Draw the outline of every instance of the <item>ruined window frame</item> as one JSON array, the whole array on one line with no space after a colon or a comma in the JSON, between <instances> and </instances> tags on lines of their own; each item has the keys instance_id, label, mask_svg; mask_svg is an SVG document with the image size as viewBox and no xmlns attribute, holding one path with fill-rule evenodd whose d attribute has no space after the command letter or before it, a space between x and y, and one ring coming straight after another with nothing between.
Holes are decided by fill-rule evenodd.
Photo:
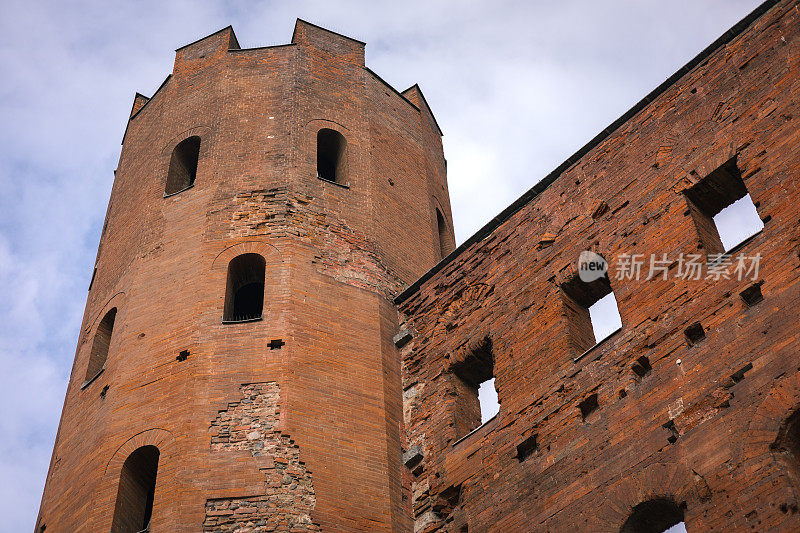
<instances>
[{"instance_id":1,"label":"ruined window frame","mask_svg":"<svg viewBox=\"0 0 800 533\"><path fill-rule=\"evenodd\" d=\"M717 257L721 258L733 254L762 233L765 225L759 209L759 203L753 198L742 177L737 161L738 157L734 156L689 187L682 190L682 195L685 199L700 246L705 252L707 260ZM726 250L721 238L719 228L714 218L721 212L740 200L749 196L761 223L761 228Z\"/></svg>"},{"instance_id":2,"label":"ruined window frame","mask_svg":"<svg viewBox=\"0 0 800 533\"><path fill-rule=\"evenodd\" d=\"M486 336L466 348L466 352L450 365L448 373L450 384L455 390L456 401L452 404L449 416L453 417L454 427L456 435L453 444L460 442L477 431L487 426L499 417L502 405L500 401L499 388L497 387L495 365L496 360L494 342L490 336ZM484 422L481 419L483 415L478 393L480 385L495 378L495 390L498 394L498 412ZM465 414L474 418L465 422L463 418Z\"/></svg>"},{"instance_id":3,"label":"ruined window frame","mask_svg":"<svg viewBox=\"0 0 800 533\"><path fill-rule=\"evenodd\" d=\"M588 282L582 281L577 274L559 285L559 291L566 321L569 348L573 361L577 362L602 345L608 342L622 331L625 325L614 288L607 273L601 278ZM598 341L595 337L590 311L590 307L609 294L613 294L617 305L617 312L620 318L621 326ZM584 341L589 338L593 339L591 343Z\"/></svg>"}]
</instances>

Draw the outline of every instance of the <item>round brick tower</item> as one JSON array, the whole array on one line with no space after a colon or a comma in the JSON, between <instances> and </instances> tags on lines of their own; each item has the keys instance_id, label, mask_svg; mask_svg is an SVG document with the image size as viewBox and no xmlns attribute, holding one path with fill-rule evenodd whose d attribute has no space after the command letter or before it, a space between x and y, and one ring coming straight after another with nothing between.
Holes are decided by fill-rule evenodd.
<instances>
[{"instance_id":1,"label":"round brick tower","mask_svg":"<svg viewBox=\"0 0 800 533\"><path fill-rule=\"evenodd\" d=\"M402 420L399 357L391 338L397 331L397 313L391 299L454 247L440 131L417 85L400 94L364 65L364 44L299 20L290 45L241 50L230 27L177 50L174 71L150 99L137 94L123 142L63 411L37 523L37 531L233 531L249 524L256 531L399 531L411 528L402 489L400 425Z\"/></svg>"}]
</instances>

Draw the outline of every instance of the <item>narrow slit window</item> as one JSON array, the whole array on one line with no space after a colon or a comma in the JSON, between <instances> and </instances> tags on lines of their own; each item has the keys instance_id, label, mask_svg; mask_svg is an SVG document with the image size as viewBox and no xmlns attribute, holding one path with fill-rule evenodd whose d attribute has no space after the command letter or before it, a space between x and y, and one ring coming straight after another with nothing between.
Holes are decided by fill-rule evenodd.
<instances>
[{"instance_id":1,"label":"narrow slit window","mask_svg":"<svg viewBox=\"0 0 800 533\"><path fill-rule=\"evenodd\" d=\"M440 210L436 207L437 230L439 247L440 257L443 258L447 256L452 250L450 235L448 227L444 217Z\"/></svg>"},{"instance_id":2,"label":"narrow slit window","mask_svg":"<svg viewBox=\"0 0 800 533\"><path fill-rule=\"evenodd\" d=\"M615 296L612 290L608 276L604 274L602 278L589 282L584 282L578 276L561 286L570 339L570 345L574 355L579 356L621 329L622 322Z\"/></svg>"},{"instance_id":3,"label":"narrow slit window","mask_svg":"<svg viewBox=\"0 0 800 533\"><path fill-rule=\"evenodd\" d=\"M159 457L160 453L157 447L150 445L139 448L131 453L125 461L122 468L112 524L112 530L116 533L139 533L149 531L152 516Z\"/></svg>"},{"instance_id":4,"label":"narrow slit window","mask_svg":"<svg viewBox=\"0 0 800 533\"><path fill-rule=\"evenodd\" d=\"M87 382L93 379L104 369L110 347L117 309L112 307L105 315L98 325L92 344L85 380Z\"/></svg>"},{"instance_id":5,"label":"narrow slit window","mask_svg":"<svg viewBox=\"0 0 800 533\"><path fill-rule=\"evenodd\" d=\"M325 128L318 130L317 137L317 169L318 177L324 180L341 184L346 184L345 154L346 148L346 141L342 134L332 129Z\"/></svg>"},{"instance_id":6,"label":"narrow slit window","mask_svg":"<svg viewBox=\"0 0 800 533\"><path fill-rule=\"evenodd\" d=\"M201 138L193 135L179 143L174 149L171 156L168 174L166 182L165 195L169 195L177 193L187 189L193 186L196 178L198 163Z\"/></svg>"},{"instance_id":7,"label":"narrow slit window","mask_svg":"<svg viewBox=\"0 0 800 533\"><path fill-rule=\"evenodd\" d=\"M684 522L685 504L680 505L668 498L656 498L639 504L633 508L631 514L620 529L620 533L686 533Z\"/></svg>"},{"instance_id":8,"label":"narrow slit window","mask_svg":"<svg viewBox=\"0 0 800 533\"><path fill-rule=\"evenodd\" d=\"M763 229L764 225L743 181L735 159L731 159L713 172L684 192L702 246L710 256L727 252Z\"/></svg>"},{"instance_id":9,"label":"narrow slit window","mask_svg":"<svg viewBox=\"0 0 800 533\"><path fill-rule=\"evenodd\" d=\"M262 317L264 297L265 277L265 261L262 256L252 253L248 253L236 257L229 262L223 322L240 322L256 320Z\"/></svg>"},{"instance_id":10,"label":"narrow slit window","mask_svg":"<svg viewBox=\"0 0 800 533\"><path fill-rule=\"evenodd\" d=\"M494 357L491 339L486 338L473 348L469 352L463 360L455 364L452 369L454 377L453 382L455 390L454 415L457 438L463 437L495 416L499 411L500 405L494 377Z\"/></svg>"}]
</instances>

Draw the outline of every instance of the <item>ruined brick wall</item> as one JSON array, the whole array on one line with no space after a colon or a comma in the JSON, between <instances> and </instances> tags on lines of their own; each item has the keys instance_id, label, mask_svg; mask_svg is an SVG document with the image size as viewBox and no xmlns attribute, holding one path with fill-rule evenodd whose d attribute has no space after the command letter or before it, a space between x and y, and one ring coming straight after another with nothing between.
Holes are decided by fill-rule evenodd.
<instances>
[{"instance_id":1,"label":"ruined brick wall","mask_svg":"<svg viewBox=\"0 0 800 533\"><path fill-rule=\"evenodd\" d=\"M800 298L800 201L800 137L797 126L800 96L800 9L796 1L768 2L758 17L671 83L557 175L482 239L470 240L458 255L401 297L404 325L414 336L402 349L406 463L416 531L619 531L636 506L647 501L669 501L682 511L688 531L800 530L799 440L794 414L800 406L799 341L796 316ZM762 255L757 279L681 279L675 276L680 254L706 254L686 193L689 187L733 160L765 226L763 230L737 248L735 254ZM575 326L565 287L576 275L576 260L583 250L594 250L610 261L611 283L622 318L622 329L583 355L576 348ZM500 410L495 418L465 437L455 372L485 338L491 339ZM616 279L614 272L623 253L672 258L668 278ZM764 300L747 302L740 294L757 284ZM702 335L690 342L685 331L698 322Z\"/></svg>"},{"instance_id":2,"label":"ruined brick wall","mask_svg":"<svg viewBox=\"0 0 800 533\"><path fill-rule=\"evenodd\" d=\"M97 257L96 275L90 290L38 522L50 531L109 531L123 460L139 446L155 445L160 451L151 531L236 530L242 517L280 499L286 510L276 525L335 531L386 531L410 526L402 498L399 355L391 341L399 321L391 298L440 260L434 203L450 215L440 133L417 88L404 97L364 66L364 44L298 20L291 44L242 50L230 27L177 50L174 71L150 99L137 94L126 131ZM209 446L209 425L229 403L236 414L244 408L242 384L276 384L260 392L270 397L280 387L279 402L263 409L275 415L269 439L277 448L273 457L291 460L285 473L294 480L265 495L265 473L274 485L280 469L249 450L215 450ZM244 323L223 323L228 263L239 254L260 254L265 264L263 319ZM332 128L346 139L347 183L334 184L317 178L317 131ZM182 140L195 136L201 138L195 185L176 194L164 195L172 151ZM92 343L102 317L112 308L118 309L105 367L90 383L84 383ZM296 502L284 502L281 491L301 490Z\"/></svg>"}]
</instances>

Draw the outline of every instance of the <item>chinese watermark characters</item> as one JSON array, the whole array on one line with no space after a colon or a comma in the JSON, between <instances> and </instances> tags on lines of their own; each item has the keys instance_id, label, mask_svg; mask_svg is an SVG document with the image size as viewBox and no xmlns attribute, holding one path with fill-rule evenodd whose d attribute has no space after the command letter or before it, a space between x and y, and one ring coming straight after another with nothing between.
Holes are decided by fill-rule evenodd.
<instances>
[{"instance_id":1,"label":"chinese watermark characters","mask_svg":"<svg viewBox=\"0 0 800 533\"><path fill-rule=\"evenodd\" d=\"M707 279L717 281L724 279L736 279L740 281L750 279L754 281L758 279L761 257L760 253L750 256L741 253L735 256L724 254L709 254L708 261L704 261L702 254L687 254L681 253L677 258L671 259L665 254L650 254L649 258L644 254L620 254L614 263L615 279L620 280L649 280L659 278L665 280L670 276L670 269L674 270L674 277L687 280L696 280Z\"/></svg>"}]
</instances>

